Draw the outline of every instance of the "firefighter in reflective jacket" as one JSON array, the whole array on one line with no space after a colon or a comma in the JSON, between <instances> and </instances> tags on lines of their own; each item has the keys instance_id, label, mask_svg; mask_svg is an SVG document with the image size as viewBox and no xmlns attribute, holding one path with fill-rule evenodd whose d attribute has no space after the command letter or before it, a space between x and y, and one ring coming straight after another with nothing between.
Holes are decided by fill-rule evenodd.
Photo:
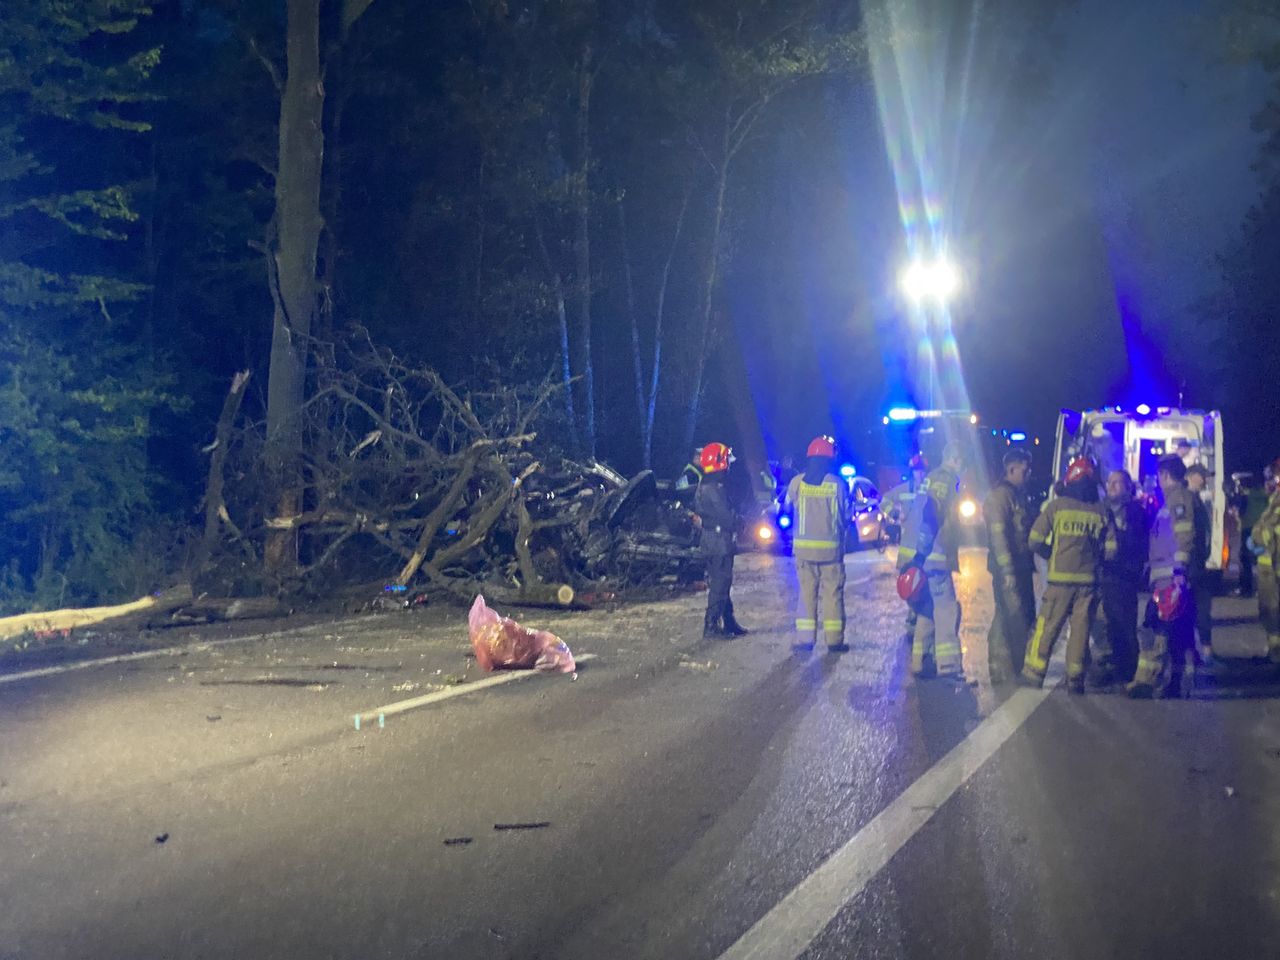
<instances>
[{"instance_id":1,"label":"firefighter in reflective jacket","mask_svg":"<svg viewBox=\"0 0 1280 960\"><path fill-rule=\"evenodd\" d=\"M703 636L709 638L722 638L745 635L748 631L736 621L730 592L732 584L736 533L739 517L728 496L724 482L730 465L734 460L731 449L723 443L712 443L703 448L699 464L702 476L695 493L695 510L701 523L700 549L707 568L708 602L705 614Z\"/></svg>"},{"instance_id":2,"label":"firefighter in reflective jacket","mask_svg":"<svg viewBox=\"0 0 1280 960\"><path fill-rule=\"evenodd\" d=\"M915 499L904 524L899 559L900 570L913 565L920 567L927 576L927 588L909 603L917 618L912 642L911 669L916 677L927 678L937 675L958 678L964 674L958 635L960 612L952 575L952 570L958 570L958 544L953 507L964 462L963 450L957 444L947 444L941 467L928 474L921 492Z\"/></svg>"},{"instance_id":3,"label":"firefighter in reflective jacket","mask_svg":"<svg viewBox=\"0 0 1280 960\"><path fill-rule=\"evenodd\" d=\"M1104 505L1117 547L1115 556L1104 563L1100 572L1101 611L1093 632L1095 656L1091 681L1100 687L1116 682L1127 683L1132 680L1137 666L1138 652L1137 628L1139 611L1139 595L1144 585L1143 577L1148 547L1148 518L1144 505L1135 498L1135 482L1125 470L1114 470L1106 478L1107 496Z\"/></svg>"},{"instance_id":4,"label":"firefighter in reflective jacket","mask_svg":"<svg viewBox=\"0 0 1280 960\"><path fill-rule=\"evenodd\" d=\"M995 610L988 638L988 654L992 683L1010 682L1020 672L1027 644L1035 618L1034 573L1034 556L1028 543L1031 525L1023 492L1031 467L1031 456L1025 449L1015 448L1004 456L1004 476L993 488L983 505L989 537L988 566L992 576Z\"/></svg>"},{"instance_id":5,"label":"firefighter in reflective jacket","mask_svg":"<svg viewBox=\"0 0 1280 960\"><path fill-rule=\"evenodd\" d=\"M889 522L890 538L901 546L904 542L902 534L906 520L917 497L923 490L928 468L927 461L921 453L916 453L909 462L909 479L888 491L882 500L882 511ZM917 619L914 609L908 605L903 642L912 642ZM898 571L904 571L915 551L900 548L898 555Z\"/></svg>"},{"instance_id":6,"label":"firefighter in reflective jacket","mask_svg":"<svg viewBox=\"0 0 1280 960\"><path fill-rule=\"evenodd\" d=\"M1194 497L1185 484L1186 465L1176 454L1162 457L1156 467L1163 501L1149 530L1149 554L1151 597L1147 603L1141 632L1138 668L1134 679L1126 688L1130 697L1149 698L1179 689L1188 672L1194 674L1196 610L1191 581L1202 574L1206 553L1201 542L1208 531L1200 530Z\"/></svg>"},{"instance_id":7,"label":"firefighter in reflective jacket","mask_svg":"<svg viewBox=\"0 0 1280 960\"><path fill-rule=\"evenodd\" d=\"M845 583L844 553L849 514L847 486L831 469L836 447L831 437L814 438L807 450L807 466L804 473L793 478L787 488L784 502L794 518L793 547L799 583L799 602L795 620L797 649L811 650L815 646L819 627L830 653L849 650L844 641L845 618L843 595Z\"/></svg>"},{"instance_id":8,"label":"firefighter in reflective jacket","mask_svg":"<svg viewBox=\"0 0 1280 960\"><path fill-rule=\"evenodd\" d=\"M1099 574L1103 561L1115 555L1115 540L1106 521L1092 462L1078 457L1068 467L1061 495L1050 501L1033 525L1028 541L1032 549L1048 559L1047 583L1021 674L1030 685L1042 687L1054 646L1068 621L1070 626L1066 656L1068 692L1083 693L1089 635L1100 603Z\"/></svg>"},{"instance_id":9,"label":"firefighter in reflective jacket","mask_svg":"<svg viewBox=\"0 0 1280 960\"><path fill-rule=\"evenodd\" d=\"M1266 508L1252 526L1249 546L1256 559L1255 579L1261 621L1267 636L1269 655L1272 662L1280 665L1280 580L1277 576L1280 572L1280 459L1276 459L1266 470L1266 485L1269 496Z\"/></svg>"}]
</instances>

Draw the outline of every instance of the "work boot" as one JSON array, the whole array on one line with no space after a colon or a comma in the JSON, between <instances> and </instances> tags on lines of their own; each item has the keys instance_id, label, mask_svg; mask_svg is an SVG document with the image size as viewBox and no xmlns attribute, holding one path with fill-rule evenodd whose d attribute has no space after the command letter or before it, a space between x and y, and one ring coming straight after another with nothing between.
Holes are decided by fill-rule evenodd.
<instances>
[{"instance_id":1,"label":"work boot","mask_svg":"<svg viewBox=\"0 0 1280 960\"><path fill-rule=\"evenodd\" d=\"M1082 676L1068 680L1066 685L1068 694L1075 695L1083 695L1085 692L1085 678Z\"/></svg>"},{"instance_id":2,"label":"work boot","mask_svg":"<svg viewBox=\"0 0 1280 960\"><path fill-rule=\"evenodd\" d=\"M794 653L809 653L813 651L816 645L816 641L800 641L792 643L791 648Z\"/></svg>"},{"instance_id":3,"label":"work boot","mask_svg":"<svg viewBox=\"0 0 1280 960\"><path fill-rule=\"evenodd\" d=\"M725 639L728 635L720 624L720 616L707 613L704 618L703 639Z\"/></svg>"},{"instance_id":4,"label":"work boot","mask_svg":"<svg viewBox=\"0 0 1280 960\"><path fill-rule=\"evenodd\" d=\"M1042 689L1044 684L1044 677L1024 667L1023 671L1018 676L1018 682L1020 686L1028 687L1034 689Z\"/></svg>"},{"instance_id":5,"label":"work boot","mask_svg":"<svg viewBox=\"0 0 1280 960\"><path fill-rule=\"evenodd\" d=\"M827 652L832 654L849 652L850 648L848 644L841 641L836 643L827 645Z\"/></svg>"},{"instance_id":6,"label":"work boot","mask_svg":"<svg viewBox=\"0 0 1280 960\"><path fill-rule=\"evenodd\" d=\"M1110 664L1098 664L1091 668L1088 675L1088 683L1095 687L1107 687L1116 683L1118 679L1117 670Z\"/></svg>"},{"instance_id":7,"label":"work boot","mask_svg":"<svg viewBox=\"0 0 1280 960\"><path fill-rule=\"evenodd\" d=\"M735 637L747 635L749 631L736 621L731 603L727 608L723 618L724 632L729 635Z\"/></svg>"},{"instance_id":8,"label":"work boot","mask_svg":"<svg viewBox=\"0 0 1280 960\"><path fill-rule=\"evenodd\" d=\"M1125 690L1127 696L1131 699L1153 699L1155 694L1155 687L1151 682L1135 680L1126 685Z\"/></svg>"},{"instance_id":9,"label":"work boot","mask_svg":"<svg viewBox=\"0 0 1280 960\"><path fill-rule=\"evenodd\" d=\"M926 656L918 669L913 669L912 672L917 679L926 680L935 678L937 675L937 670L935 660L930 656Z\"/></svg>"}]
</instances>

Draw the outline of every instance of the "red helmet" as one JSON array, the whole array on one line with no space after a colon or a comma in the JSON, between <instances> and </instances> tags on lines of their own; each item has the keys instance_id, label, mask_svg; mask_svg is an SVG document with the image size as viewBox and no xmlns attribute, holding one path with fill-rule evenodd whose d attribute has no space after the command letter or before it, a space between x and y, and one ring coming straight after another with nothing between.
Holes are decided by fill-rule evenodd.
<instances>
[{"instance_id":1,"label":"red helmet","mask_svg":"<svg viewBox=\"0 0 1280 960\"><path fill-rule=\"evenodd\" d=\"M924 588L926 581L926 576L919 566L911 565L904 569L898 576L896 586L899 597L906 602L910 602L918 597Z\"/></svg>"},{"instance_id":2,"label":"red helmet","mask_svg":"<svg viewBox=\"0 0 1280 960\"><path fill-rule=\"evenodd\" d=\"M1065 477L1065 483L1070 484L1078 480L1094 477L1094 468L1092 463L1088 458L1082 457L1077 457L1070 462Z\"/></svg>"},{"instance_id":3,"label":"red helmet","mask_svg":"<svg viewBox=\"0 0 1280 960\"><path fill-rule=\"evenodd\" d=\"M700 466L704 474L708 474L727 470L733 459L731 448L723 443L713 442L703 447L700 457Z\"/></svg>"},{"instance_id":4,"label":"red helmet","mask_svg":"<svg viewBox=\"0 0 1280 960\"><path fill-rule=\"evenodd\" d=\"M818 457L835 458L835 443L833 438L824 435L814 438L808 446L806 453L807 457Z\"/></svg>"},{"instance_id":5,"label":"red helmet","mask_svg":"<svg viewBox=\"0 0 1280 960\"><path fill-rule=\"evenodd\" d=\"M909 469L913 471L915 470L928 471L928 466L927 459L920 453L916 453L910 460L909 465Z\"/></svg>"},{"instance_id":6,"label":"red helmet","mask_svg":"<svg viewBox=\"0 0 1280 960\"><path fill-rule=\"evenodd\" d=\"M1184 611L1186 603L1185 592L1182 583L1175 581L1156 588L1153 592L1152 597L1157 609L1158 618L1163 622L1171 622L1177 619Z\"/></svg>"}]
</instances>

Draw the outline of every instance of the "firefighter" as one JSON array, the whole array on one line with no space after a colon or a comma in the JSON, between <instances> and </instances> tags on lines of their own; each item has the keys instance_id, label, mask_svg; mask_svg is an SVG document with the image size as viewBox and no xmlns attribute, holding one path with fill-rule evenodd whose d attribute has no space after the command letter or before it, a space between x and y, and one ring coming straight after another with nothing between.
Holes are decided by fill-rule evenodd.
<instances>
[{"instance_id":1,"label":"firefighter","mask_svg":"<svg viewBox=\"0 0 1280 960\"><path fill-rule=\"evenodd\" d=\"M909 603L916 618L912 645L911 670L916 677L926 679L935 676L962 678L963 668L958 635L960 612L951 571L958 569L958 542L953 515L953 507L964 462L963 449L952 442L944 449L943 464L928 475L913 502L904 524L900 552L900 570L916 565L926 574L927 588Z\"/></svg>"},{"instance_id":2,"label":"firefighter","mask_svg":"<svg viewBox=\"0 0 1280 960\"><path fill-rule=\"evenodd\" d=\"M882 500L882 511L889 522L893 534L891 538L899 544L898 563L899 573L907 567L913 552L900 548L903 542L902 532L906 517L923 486L928 469L927 461L921 453L916 453L909 462L909 479L888 491ZM916 612L908 605L903 641L909 643L913 640L916 623Z\"/></svg>"},{"instance_id":3,"label":"firefighter","mask_svg":"<svg viewBox=\"0 0 1280 960\"><path fill-rule=\"evenodd\" d=\"M1266 468L1266 488L1269 498L1265 508L1253 524L1248 546L1256 558L1255 583L1259 604L1260 618L1267 636L1269 658L1273 663L1280 664L1280 583L1276 574L1280 571L1280 458Z\"/></svg>"},{"instance_id":4,"label":"firefighter","mask_svg":"<svg viewBox=\"0 0 1280 960\"><path fill-rule=\"evenodd\" d=\"M675 490L685 490L698 487L705 473L702 466L702 459L703 451L708 447L695 447L691 454L689 462L685 465L675 483Z\"/></svg>"},{"instance_id":5,"label":"firefighter","mask_svg":"<svg viewBox=\"0 0 1280 960\"><path fill-rule=\"evenodd\" d=\"M704 619L703 636L707 638L725 638L745 635L748 631L736 621L730 592L732 584L736 533L740 520L728 495L725 482L729 467L733 460L731 448L722 443L710 443L702 449L699 459L699 469L702 475L695 494L695 510L701 522L701 552L707 567L708 602Z\"/></svg>"},{"instance_id":6,"label":"firefighter","mask_svg":"<svg viewBox=\"0 0 1280 960\"><path fill-rule=\"evenodd\" d=\"M1149 553L1151 597L1147 601L1140 638L1140 654L1135 678L1125 689L1132 698L1161 697L1179 686L1189 666L1194 672L1196 610L1191 581L1197 574L1192 565L1198 559L1195 500L1185 483L1186 465L1177 454L1162 457L1156 468L1163 501L1150 528Z\"/></svg>"},{"instance_id":7,"label":"firefighter","mask_svg":"<svg viewBox=\"0 0 1280 960\"><path fill-rule=\"evenodd\" d=\"M923 486L928 469L928 464L922 454L918 453L911 458L909 465L909 478L904 482L894 487L883 496L881 509L891 525L899 527L899 542L901 542L900 530L916 496Z\"/></svg>"},{"instance_id":8,"label":"firefighter","mask_svg":"<svg viewBox=\"0 0 1280 960\"><path fill-rule=\"evenodd\" d=\"M1187 468L1186 484L1193 497L1197 557L1193 558L1191 571L1199 571L1190 582L1195 596L1197 618L1196 631L1206 662L1212 659L1212 603L1214 584L1206 568L1209 552L1209 543L1211 536L1211 524L1210 513L1213 495L1209 485L1209 471L1198 463Z\"/></svg>"},{"instance_id":9,"label":"firefighter","mask_svg":"<svg viewBox=\"0 0 1280 960\"><path fill-rule=\"evenodd\" d=\"M1143 585L1143 573L1146 562L1148 530L1146 510L1136 498L1136 486L1126 470L1114 470L1107 477L1105 506L1107 523L1116 542L1115 557L1103 561L1100 573L1101 615L1096 622L1093 634L1095 658L1091 682L1098 686L1106 686L1116 682L1129 683L1137 667L1138 649L1137 630L1139 594Z\"/></svg>"},{"instance_id":10,"label":"firefighter","mask_svg":"<svg viewBox=\"0 0 1280 960\"><path fill-rule=\"evenodd\" d=\"M992 576L995 610L988 638L989 669L992 683L1009 682L1020 672L1027 642L1035 619L1035 601L1033 581L1034 557L1029 545L1031 523L1023 493L1031 468L1031 455L1025 450L1017 447L1006 454L1003 461L1004 476L993 488L983 506L989 536L988 567Z\"/></svg>"},{"instance_id":11,"label":"firefighter","mask_svg":"<svg viewBox=\"0 0 1280 960\"><path fill-rule=\"evenodd\" d=\"M785 503L794 518L793 550L799 583L799 602L795 622L797 637L795 648L808 651L814 648L820 627L829 652L846 652L848 648L844 641L845 618L843 595L845 583L844 555L849 513L847 485L831 470L836 448L831 437L821 436L814 439L808 446L806 471L792 479L785 494Z\"/></svg>"},{"instance_id":12,"label":"firefighter","mask_svg":"<svg viewBox=\"0 0 1280 960\"><path fill-rule=\"evenodd\" d=\"M1079 456L1070 463L1063 482L1062 494L1049 502L1034 523L1028 540L1032 549L1048 559L1047 583L1031 639L1028 644L1022 674L1025 681L1036 687L1042 687L1054 646L1065 625L1071 623L1066 654L1068 692L1083 694L1089 635L1100 603L1099 570L1104 559L1114 555L1115 541L1108 531L1092 461Z\"/></svg>"}]
</instances>

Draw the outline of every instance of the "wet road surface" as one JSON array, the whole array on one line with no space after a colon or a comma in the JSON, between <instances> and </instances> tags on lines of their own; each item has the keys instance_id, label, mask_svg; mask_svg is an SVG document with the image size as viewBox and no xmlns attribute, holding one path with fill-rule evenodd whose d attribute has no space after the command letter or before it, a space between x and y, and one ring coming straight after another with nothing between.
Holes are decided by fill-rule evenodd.
<instances>
[{"instance_id":1,"label":"wet road surface","mask_svg":"<svg viewBox=\"0 0 1280 960\"><path fill-rule=\"evenodd\" d=\"M993 692L986 682L985 632L992 611L982 552L969 551L960 577L967 683L911 680L890 561L871 552L848 558L849 654L792 654L788 629L794 572L785 558L743 557L734 598L751 636L730 643L699 640L701 597L581 614L517 614L559 631L576 651L597 654L577 678L535 676L353 729L351 714L467 679L461 610L420 618L368 617L200 652L0 684L0 958L96 957L589 958L1272 956L1280 876L1280 711L1263 668L1239 661L1230 682L1193 701L1133 703L1114 696ZM1218 651L1245 656L1259 643L1244 601L1223 601Z\"/></svg>"}]
</instances>

